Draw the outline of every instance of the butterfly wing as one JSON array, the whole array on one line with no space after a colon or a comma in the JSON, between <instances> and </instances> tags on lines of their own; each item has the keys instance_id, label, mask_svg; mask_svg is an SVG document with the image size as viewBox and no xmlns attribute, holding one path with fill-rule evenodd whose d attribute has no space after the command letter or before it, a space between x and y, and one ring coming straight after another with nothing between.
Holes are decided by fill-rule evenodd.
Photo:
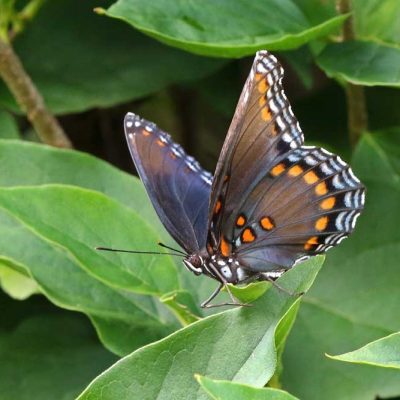
<instances>
[{"instance_id":1,"label":"butterfly wing","mask_svg":"<svg viewBox=\"0 0 400 400\"><path fill-rule=\"evenodd\" d=\"M267 271L290 267L297 261L307 256L325 251L351 232L364 202L364 188L345 163L337 157L322 149L303 146L303 135L282 88L283 69L274 56L265 51L259 51L256 57L241 96L219 160L213 184L209 213L209 231L207 246L208 252L219 251L224 257L234 253L242 265L257 271Z\"/></svg>"},{"instance_id":2,"label":"butterfly wing","mask_svg":"<svg viewBox=\"0 0 400 400\"><path fill-rule=\"evenodd\" d=\"M124 125L129 149L137 170L155 209L159 217L170 234L187 252L191 253L204 247L207 235L207 219L212 179L212 175L202 169L196 161L185 153L181 147L172 141L169 135L159 129L156 125L141 118L132 113L128 113L125 118Z\"/></svg>"}]
</instances>

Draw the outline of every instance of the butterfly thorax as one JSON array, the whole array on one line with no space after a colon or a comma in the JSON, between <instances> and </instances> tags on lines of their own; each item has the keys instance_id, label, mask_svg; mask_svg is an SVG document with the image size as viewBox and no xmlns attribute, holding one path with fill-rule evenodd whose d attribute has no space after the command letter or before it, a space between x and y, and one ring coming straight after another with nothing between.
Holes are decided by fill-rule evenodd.
<instances>
[{"instance_id":1,"label":"butterfly thorax","mask_svg":"<svg viewBox=\"0 0 400 400\"><path fill-rule=\"evenodd\" d=\"M220 282L236 284L243 282L250 278L253 274L241 266L239 262L234 256L230 257L225 257L219 254L214 254L210 256L207 252L198 252L190 255L183 260L184 265L192 272L196 275L204 274Z\"/></svg>"}]
</instances>

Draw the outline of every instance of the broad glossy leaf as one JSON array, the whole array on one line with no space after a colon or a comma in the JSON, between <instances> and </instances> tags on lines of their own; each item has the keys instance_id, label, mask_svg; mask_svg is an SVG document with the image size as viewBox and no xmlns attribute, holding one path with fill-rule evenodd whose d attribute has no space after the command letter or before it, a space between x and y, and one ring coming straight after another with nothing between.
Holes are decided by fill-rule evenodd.
<instances>
[{"instance_id":1,"label":"broad glossy leaf","mask_svg":"<svg viewBox=\"0 0 400 400\"><path fill-rule=\"evenodd\" d=\"M176 324L164 312L160 311L156 302L151 298L127 293L107 286L83 270L75 258L67 250L36 235L22 223L4 211L0 209L0 246L1 262L18 269L27 271L37 283L41 291L55 304L61 307L86 313L94 320L99 335L106 347L118 354L125 354L134 349L164 336L176 328Z\"/></svg>"},{"instance_id":2,"label":"broad glossy leaf","mask_svg":"<svg viewBox=\"0 0 400 400\"><path fill-rule=\"evenodd\" d=\"M121 171L100 159L79 151L58 149L45 145L41 145L23 141L5 140L0 140L0 170L4 173L0 174L0 187L30 186L57 183L77 186L98 191L137 211L153 225L157 223L158 219L149 201L142 184L138 179Z\"/></svg>"},{"instance_id":3,"label":"broad glossy leaf","mask_svg":"<svg viewBox=\"0 0 400 400\"><path fill-rule=\"evenodd\" d=\"M24 302L13 301L0 291L0 376L0 391L2 399L9 399L28 400L32 399L51 400L55 399L72 400L84 388L87 383L116 360L114 356L103 348L96 338L92 327L84 316L58 309L50 304L45 300L36 296Z\"/></svg>"},{"instance_id":4,"label":"broad glossy leaf","mask_svg":"<svg viewBox=\"0 0 400 400\"><path fill-rule=\"evenodd\" d=\"M317 58L318 65L326 72L328 76L334 77L357 84L369 86L385 86L400 87L400 47L390 46L378 43L363 41L352 41L350 42L329 44Z\"/></svg>"},{"instance_id":5,"label":"broad glossy leaf","mask_svg":"<svg viewBox=\"0 0 400 400\"><path fill-rule=\"evenodd\" d=\"M400 299L400 277L398 263L400 256L400 239L398 206L400 202L400 170L399 166L400 142L400 129L390 134L365 134L355 154L353 165L355 172L367 186L366 209L360 218L355 234L327 255L327 265L310 292L306 297L287 343L283 359L283 386L299 398L320 399L322 391L326 400L346 399L357 400L379 397L394 397L400 394L400 371L393 371L372 366L339 363L325 357L325 353L338 354L349 352L379 338L400 330L400 321L395 317Z\"/></svg>"},{"instance_id":6,"label":"broad glossy leaf","mask_svg":"<svg viewBox=\"0 0 400 400\"><path fill-rule=\"evenodd\" d=\"M326 5L318 4L321 9L319 13L314 12L312 17L294 0L266 0L262 2L251 2L244 0L237 0L233 2L228 0L193 2L182 0L172 2L165 0L154 0L150 2L145 0L119 0L105 11L107 15L115 18L122 19L144 33L170 45L198 54L221 57L237 57L253 54L259 49L282 50L296 48L318 37L325 36L343 23L345 17L325 13Z\"/></svg>"},{"instance_id":7,"label":"broad glossy leaf","mask_svg":"<svg viewBox=\"0 0 400 400\"><path fill-rule=\"evenodd\" d=\"M14 118L11 114L4 110L0 110L0 138L3 139L18 139L19 135L19 132L18 127Z\"/></svg>"},{"instance_id":8,"label":"broad glossy leaf","mask_svg":"<svg viewBox=\"0 0 400 400\"><path fill-rule=\"evenodd\" d=\"M354 351L335 356L328 356L335 360L358 364L366 364L380 367L400 369L400 333L395 333L372 342Z\"/></svg>"},{"instance_id":9,"label":"broad glossy leaf","mask_svg":"<svg viewBox=\"0 0 400 400\"><path fill-rule=\"evenodd\" d=\"M257 400L296 400L296 398L285 391L269 388L257 388L242 384L227 381L215 380L202 376L198 376L197 379L203 389L209 394L211 399L220 400L242 400L246 399Z\"/></svg>"},{"instance_id":10,"label":"broad glossy leaf","mask_svg":"<svg viewBox=\"0 0 400 400\"><path fill-rule=\"evenodd\" d=\"M102 400L123 398L136 399L150 398L169 399L205 398L194 378L194 374L206 374L217 379L231 380L263 387L274 372L276 363L275 343L275 329L283 315L288 311L294 302L294 298L273 288L249 307L236 308L198 321L164 339L138 350L120 361L91 383L78 399L97 399L101 394ZM322 264L323 258L318 257L298 266L284 275L278 282L288 289L295 291L306 290L310 286ZM152 374L147 370L150 364L152 368Z\"/></svg>"},{"instance_id":11,"label":"broad glossy leaf","mask_svg":"<svg viewBox=\"0 0 400 400\"><path fill-rule=\"evenodd\" d=\"M62 114L81 111L96 107L108 107L131 100L141 98L157 91L172 83L183 82L202 77L212 72L221 66L221 61L197 57L162 45L116 21L96 15L93 10L97 5L108 6L110 1L87 0L83 1L64 0L46 2L32 23L28 24L25 32L15 39L16 50L28 72L42 94L49 108L57 114ZM16 111L20 110L3 84L0 89L0 103Z\"/></svg>"},{"instance_id":12,"label":"broad glossy leaf","mask_svg":"<svg viewBox=\"0 0 400 400\"><path fill-rule=\"evenodd\" d=\"M81 268L109 285L143 294L163 294L179 288L176 268L169 256L162 257L138 254L126 254L95 251L95 247L105 245L112 247L145 249L151 243L156 244L159 239L151 229L137 214L105 196L97 192L59 185L50 186L3 189L0 190L0 205L36 233L51 243L55 243L67 249L76 259Z\"/></svg>"}]
</instances>

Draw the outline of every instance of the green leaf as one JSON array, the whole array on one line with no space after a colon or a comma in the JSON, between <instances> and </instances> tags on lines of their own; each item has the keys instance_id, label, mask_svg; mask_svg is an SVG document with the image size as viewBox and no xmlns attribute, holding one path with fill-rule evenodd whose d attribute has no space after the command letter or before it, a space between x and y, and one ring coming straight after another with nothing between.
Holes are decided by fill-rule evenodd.
<instances>
[{"instance_id":1,"label":"green leaf","mask_svg":"<svg viewBox=\"0 0 400 400\"><path fill-rule=\"evenodd\" d=\"M198 306L195 302L191 293L186 290L176 290L166 294L161 297L160 301L168 307L175 314L177 318L183 326L185 326L200 319L200 317L202 314Z\"/></svg>"},{"instance_id":2,"label":"green leaf","mask_svg":"<svg viewBox=\"0 0 400 400\"><path fill-rule=\"evenodd\" d=\"M372 342L354 351L335 356L328 355L329 358L340 361L359 364L365 364L388 368L400 369L400 333L395 333Z\"/></svg>"},{"instance_id":3,"label":"green leaf","mask_svg":"<svg viewBox=\"0 0 400 400\"><path fill-rule=\"evenodd\" d=\"M219 400L241 400L245 399L258 400L296 400L296 398L288 393L280 390L268 388L257 388L242 384L226 381L210 379L206 377L198 376L196 378L203 389L209 394L212 399Z\"/></svg>"},{"instance_id":4,"label":"green leaf","mask_svg":"<svg viewBox=\"0 0 400 400\"><path fill-rule=\"evenodd\" d=\"M18 139L19 137L19 130L16 122L12 115L6 111L0 109L0 138L3 139Z\"/></svg>"},{"instance_id":5,"label":"green leaf","mask_svg":"<svg viewBox=\"0 0 400 400\"><path fill-rule=\"evenodd\" d=\"M39 235L52 243L56 243L69 250L77 260L80 266L91 274L109 285L143 294L164 294L179 287L175 265L169 256L163 258L139 254L131 255L96 251L94 247L105 245L115 247L144 249L150 243L157 243L159 239L146 223L137 214L99 193L73 187L50 185L49 186L5 189L0 189L0 206L16 217Z\"/></svg>"},{"instance_id":6,"label":"green leaf","mask_svg":"<svg viewBox=\"0 0 400 400\"><path fill-rule=\"evenodd\" d=\"M24 300L34 294L39 293L38 287L35 281L23 274L11 268L5 263L0 263L0 284L3 290L10 296L15 299Z\"/></svg>"},{"instance_id":7,"label":"green leaf","mask_svg":"<svg viewBox=\"0 0 400 400\"><path fill-rule=\"evenodd\" d=\"M164 235L164 230L155 213L142 184L137 178L121 171L100 159L82 152L58 149L49 146L20 141L6 140L0 140L0 168L3 172L0 176L0 187L28 186L58 183L83 187L101 192L136 211L140 211L140 215Z\"/></svg>"},{"instance_id":8,"label":"green leaf","mask_svg":"<svg viewBox=\"0 0 400 400\"><path fill-rule=\"evenodd\" d=\"M296 48L316 38L325 36L343 23L346 16L337 16L330 14L328 18L324 12L314 13L312 18L295 0L266 0L262 2L249 2L245 0L237 0L233 3L228 0L193 2L189 2L182 0L172 2L165 0L155 0L151 2L143 0L119 0L105 11L106 15L123 20L144 33L159 40L164 43L198 54L220 57L238 57L253 54L260 49L267 48L271 50L284 50ZM322 9L327 7L317 4Z\"/></svg>"},{"instance_id":9,"label":"green leaf","mask_svg":"<svg viewBox=\"0 0 400 400\"><path fill-rule=\"evenodd\" d=\"M395 47L373 42L359 41L351 41L349 42L329 44L317 58L318 65L331 77L335 77L356 84L371 86L385 86L400 87L400 47Z\"/></svg>"},{"instance_id":10,"label":"green leaf","mask_svg":"<svg viewBox=\"0 0 400 400\"><path fill-rule=\"evenodd\" d=\"M221 61L198 57L164 46L113 20L100 17L92 11L100 2L95 0L76 1L71 0L48 1L41 9L34 21L28 25L25 32L17 37L13 44L24 66L44 98L47 105L54 113L61 114L79 112L96 107L108 107L149 95L173 83L184 82L201 78L214 71L222 65ZM0 89L0 103L15 111L20 112L18 107L3 84ZM110 1L102 1L102 6L108 6Z\"/></svg>"},{"instance_id":11,"label":"green leaf","mask_svg":"<svg viewBox=\"0 0 400 400\"><path fill-rule=\"evenodd\" d=\"M367 187L366 206L353 236L328 253L327 264L310 292L306 295L285 349L283 360L284 368L282 378L284 387L299 398L320 399L323 392L326 400L346 399L361 400L368 398L398 396L400 392L400 372L367 365L353 365L336 362L325 357L324 353L333 354L346 353L367 343L400 330L400 321L394 317L400 300L398 261L400 257L400 239L398 206L400 202L400 128L397 132L365 134L356 151L353 163L355 173Z\"/></svg>"},{"instance_id":12,"label":"green leaf","mask_svg":"<svg viewBox=\"0 0 400 400\"><path fill-rule=\"evenodd\" d=\"M259 386L264 386L274 372L276 363L275 343L275 329L281 318L293 304L294 298L273 288L249 307L236 308L198 321L164 339L138 350L120 361L92 382L78 399L96 399L101 395L103 400L110 399L127 398L131 399L158 398L185 399L189 398L204 399L205 395L199 392L199 388L193 377L194 374L206 374L217 379L226 379ZM310 286L322 264L324 258L318 257L297 266L280 278L279 283L289 290L296 291L306 290ZM148 365L152 366L152 374L148 372Z\"/></svg>"},{"instance_id":13,"label":"green leaf","mask_svg":"<svg viewBox=\"0 0 400 400\"><path fill-rule=\"evenodd\" d=\"M96 339L93 329L84 316L57 309L42 298L34 297L24 302L19 302L12 300L0 292L0 376L0 390L2 399L9 399L28 400L32 399L51 400L55 399L72 400L85 386L92 379L116 360L115 356L105 350Z\"/></svg>"},{"instance_id":14,"label":"green leaf","mask_svg":"<svg viewBox=\"0 0 400 400\"><path fill-rule=\"evenodd\" d=\"M22 223L4 211L0 209L0 235L2 239L0 243L0 262L28 272L37 283L41 291L55 304L61 307L86 313L94 320L99 335L106 347L118 354L124 354L152 341L156 340L176 329L176 325L152 298L128 293L107 286L83 270L81 266L73 256L67 250L36 235Z\"/></svg>"},{"instance_id":15,"label":"green leaf","mask_svg":"<svg viewBox=\"0 0 400 400\"><path fill-rule=\"evenodd\" d=\"M352 0L351 4L354 11L354 15L355 29L357 37L362 39L391 44L399 47L400 39L400 29L399 25L400 9L400 2L391 0Z\"/></svg>"},{"instance_id":16,"label":"green leaf","mask_svg":"<svg viewBox=\"0 0 400 400\"><path fill-rule=\"evenodd\" d=\"M230 285L229 287L232 293L240 302L245 303L251 303L260 297L271 287L271 283L266 281L257 282L253 283L243 286L238 286Z\"/></svg>"}]
</instances>

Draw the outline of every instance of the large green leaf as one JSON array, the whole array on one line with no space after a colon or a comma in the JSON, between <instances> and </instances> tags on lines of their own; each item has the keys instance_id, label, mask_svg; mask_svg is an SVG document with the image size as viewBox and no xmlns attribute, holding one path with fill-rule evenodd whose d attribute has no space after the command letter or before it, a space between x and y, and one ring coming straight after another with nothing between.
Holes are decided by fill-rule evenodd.
<instances>
[{"instance_id":1,"label":"large green leaf","mask_svg":"<svg viewBox=\"0 0 400 400\"><path fill-rule=\"evenodd\" d=\"M100 2L93 0L77 1L71 0L47 1L35 19L28 26L25 32L15 39L15 48L25 67L42 94L49 108L54 112L59 114L77 112L96 107L107 107L148 95L172 83L187 81L205 76L220 66L221 61L197 57L162 45L117 22L107 18L102 18L94 13L93 9ZM18 108L5 86L0 87L0 102L17 112ZM105 6L110 5L108 1L101 3Z\"/></svg>"},{"instance_id":2,"label":"large green leaf","mask_svg":"<svg viewBox=\"0 0 400 400\"><path fill-rule=\"evenodd\" d=\"M42 298L36 297L24 302L18 302L12 300L0 292L0 376L0 398L5 399L12 399L25 400L34 399L51 400L55 399L72 400L85 386L92 379L116 360L115 356L105 350L96 339L93 329L84 316L57 309Z\"/></svg>"},{"instance_id":3,"label":"large green leaf","mask_svg":"<svg viewBox=\"0 0 400 400\"><path fill-rule=\"evenodd\" d=\"M280 390L269 388L257 388L237 383L230 382L228 381L214 380L204 377L199 376L197 379L202 387L210 396L210 398L217 400L242 400L246 399L253 400L296 400L296 398L288 393Z\"/></svg>"},{"instance_id":4,"label":"large green leaf","mask_svg":"<svg viewBox=\"0 0 400 400\"><path fill-rule=\"evenodd\" d=\"M327 46L321 54L316 58L319 65L329 76L341 79L357 84L372 86L385 86L400 87L400 47L389 46L379 43L360 41L350 41L350 42L331 44Z\"/></svg>"},{"instance_id":5,"label":"large green leaf","mask_svg":"<svg viewBox=\"0 0 400 400\"><path fill-rule=\"evenodd\" d=\"M176 328L176 323L171 322L171 317L162 310L152 298L132 294L107 286L83 270L75 257L65 249L36 235L26 226L6 212L0 211L0 235L2 239L0 243L1 264L5 264L20 271L25 271L35 280L41 291L55 304L61 307L86 313L91 317L95 324L99 335L106 347L118 354L124 354L147 343L162 337Z\"/></svg>"},{"instance_id":6,"label":"large green leaf","mask_svg":"<svg viewBox=\"0 0 400 400\"><path fill-rule=\"evenodd\" d=\"M59 185L50 186L3 189L0 190L0 206L27 225L30 229L46 240L68 249L76 258L79 265L91 274L109 285L139 293L161 295L179 288L178 280L175 266L169 256L163 258L140 254L132 255L96 251L94 247L106 244L110 247L115 247L144 249L150 243L157 243L159 239L147 224L136 214L118 203L99 193L78 188Z\"/></svg>"},{"instance_id":7,"label":"large green leaf","mask_svg":"<svg viewBox=\"0 0 400 400\"><path fill-rule=\"evenodd\" d=\"M266 0L262 2L251 2L244 0L237 0L233 2L228 0L221 0L217 2L210 0L199 2L156 0L150 2L145 0L119 0L105 11L106 15L123 20L144 33L170 45L198 54L221 57L238 57L255 53L258 49L281 50L297 48L315 38L324 36L342 24L346 17L324 12L326 7L318 3L321 12L309 14L309 6L305 10L294 0Z\"/></svg>"},{"instance_id":8,"label":"large green leaf","mask_svg":"<svg viewBox=\"0 0 400 400\"><path fill-rule=\"evenodd\" d=\"M152 398L177 400L190 398L203 399L207 397L200 390L193 376L196 373L219 379L232 380L261 387L271 378L276 366L275 337L275 329L283 315L290 309L295 299L273 288L249 307L241 307L209 317L194 323L164 339L138 350L120 361L95 380L90 385L79 398L84 399L97 399L100 395L103 400L124 398L135 399ZM280 280L280 284L292 291L298 292L309 288L322 264L323 258L319 257L298 266L284 275ZM148 369L151 365L151 375Z\"/></svg>"},{"instance_id":9,"label":"large green leaf","mask_svg":"<svg viewBox=\"0 0 400 400\"><path fill-rule=\"evenodd\" d=\"M348 362L351 363L373 365L381 367L400 369L400 334L398 332L372 342L354 351L335 356L328 356L335 360Z\"/></svg>"},{"instance_id":10,"label":"large green leaf","mask_svg":"<svg viewBox=\"0 0 400 400\"><path fill-rule=\"evenodd\" d=\"M359 221L355 234L328 255L326 268L319 276L316 284L306 297L286 346L283 359L283 383L285 388L300 398L319 399L322 392L327 400L345 399L360 400L400 395L400 372L371 366L359 366L336 362L327 358L324 354L341 354L352 350L372 341L400 330L400 321L395 317L400 299L398 261L400 257L400 239L398 206L400 202L400 129L390 134L365 134L356 152L353 165L356 173L367 186L366 208Z\"/></svg>"},{"instance_id":11,"label":"large green leaf","mask_svg":"<svg viewBox=\"0 0 400 400\"><path fill-rule=\"evenodd\" d=\"M57 149L53 147L21 141L5 140L0 140L0 187L31 186L57 183L77 186L101 192L138 212L140 210L141 216L153 225L157 224L158 220L149 201L142 184L138 179L119 170L107 163L90 155L78 151ZM158 231L161 226L157 226Z\"/></svg>"}]
</instances>

